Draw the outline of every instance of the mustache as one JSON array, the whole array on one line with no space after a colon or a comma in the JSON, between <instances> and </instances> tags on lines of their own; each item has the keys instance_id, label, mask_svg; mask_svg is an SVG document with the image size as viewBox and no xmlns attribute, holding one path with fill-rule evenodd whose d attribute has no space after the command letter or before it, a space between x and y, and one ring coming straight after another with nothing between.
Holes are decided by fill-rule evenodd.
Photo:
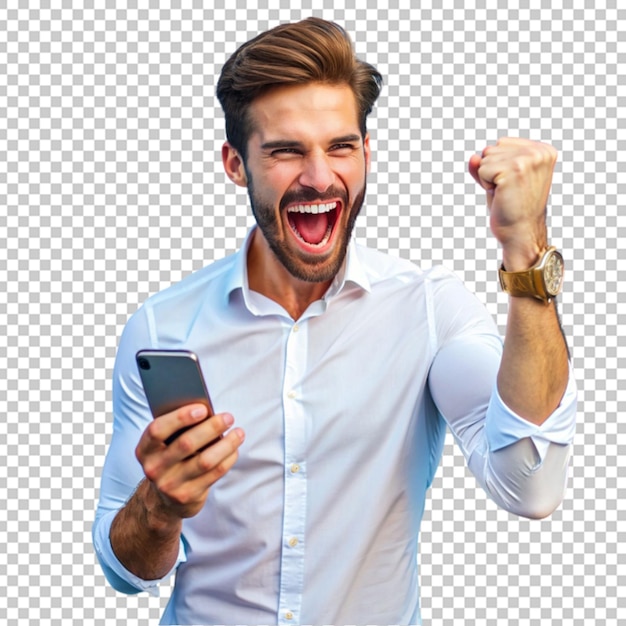
<instances>
[{"instance_id":1,"label":"mustache","mask_svg":"<svg viewBox=\"0 0 626 626\"><path fill-rule=\"evenodd\" d=\"M344 206L347 206L347 195L345 190L334 187L331 187L322 193L310 188L304 188L286 192L280 202L280 210L284 209L287 205L295 203L307 203L317 201L322 202L335 199L340 198Z\"/></svg>"}]
</instances>

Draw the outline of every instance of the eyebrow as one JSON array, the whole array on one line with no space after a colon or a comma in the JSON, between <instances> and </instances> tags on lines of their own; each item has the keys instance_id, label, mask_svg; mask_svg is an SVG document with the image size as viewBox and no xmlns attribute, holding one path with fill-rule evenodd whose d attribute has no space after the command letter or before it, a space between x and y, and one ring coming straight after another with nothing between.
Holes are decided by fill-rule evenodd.
<instances>
[{"instance_id":1,"label":"eyebrow","mask_svg":"<svg viewBox=\"0 0 626 626\"><path fill-rule=\"evenodd\" d=\"M265 142L261 146L261 150L272 150L284 148L296 148L303 149L304 145L302 142L289 140L277 140ZM328 145L332 145L340 143L345 143L360 142L362 138L357 134L351 134L333 138Z\"/></svg>"}]
</instances>

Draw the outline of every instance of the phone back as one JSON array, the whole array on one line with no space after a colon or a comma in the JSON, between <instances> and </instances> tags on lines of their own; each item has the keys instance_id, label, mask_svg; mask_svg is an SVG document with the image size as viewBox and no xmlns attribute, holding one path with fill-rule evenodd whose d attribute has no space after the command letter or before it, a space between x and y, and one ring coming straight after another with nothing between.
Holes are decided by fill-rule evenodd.
<instances>
[{"instance_id":1,"label":"phone back","mask_svg":"<svg viewBox=\"0 0 626 626\"><path fill-rule=\"evenodd\" d=\"M204 404L209 410L209 415L213 413L209 397L196 354L187 351L141 350L136 357L139 371L150 409L154 417L158 417L188 404L197 403Z\"/></svg>"}]
</instances>

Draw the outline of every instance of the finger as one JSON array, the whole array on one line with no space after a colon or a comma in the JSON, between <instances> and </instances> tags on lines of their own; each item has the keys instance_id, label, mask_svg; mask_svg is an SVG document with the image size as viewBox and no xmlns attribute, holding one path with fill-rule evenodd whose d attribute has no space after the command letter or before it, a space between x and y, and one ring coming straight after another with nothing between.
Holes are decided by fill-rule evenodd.
<instances>
[{"instance_id":1,"label":"finger","mask_svg":"<svg viewBox=\"0 0 626 626\"><path fill-rule=\"evenodd\" d=\"M206 419L208 415L208 408L202 404L187 405L160 417L154 420L154 425L152 429L152 433L155 439L165 442L182 429L193 426L198 423Z\"/></svg>"},{"instance_id":2,"label":"finger","mask_svg":"<svg viewBox=\"0 0 626 626\"><path fill-rule=\"evenodd\" d=\"M478 172L481 181L486 182L495 187L501 185L506 184L507 180L522 177L527 177L535 172L543 172L547 168L554 169L558 154L556 150L550 145L527 141L524 145L512 140L507 144L496 147L488 153L486 157L482 158Z\"/></svg>"},{"instance_id":3,"label":"finger","mask_svg":"<svg viewBox=\"0 0 626 626\"><path fill-rule=\"evenodd\" d=\"M510 146L523 147L532 146L538 144L539 142L530 139L518 137L500 137L497 142L496 146Z\"/></svg>"},{"instance_id":4,"label":"finger","mask_svg":"<svg viewBox=\"0 0 626 626\"><path fill-rule=\"evenodd\" d=\"M166 440L179 430L192 426L200 422L206 418L208 411L204 405L200 404L192 404L180 408L172 412L154 419L146 429L142 435L136 449L137 458L141 461L143 457L162 449L165 445Z\"/></svg>"},{"instance_id":5,"label":"finger","mask_svg":"<svg viewBox=\"0 0 626 626\"><path fill-rule=\"evenodd\" d=\"M222 439L213 445L206 449L189 461L190 466L195 464L198 475L202 477L207 488L218 480L227 473L234 464L238 457L238 450L245 440L245 432L240 428L235 428Z\"/></svg>"},{"instance_id":6,"label":"finger","mask_svg":"<svg viewBox=\"0 0 626 626\"><path fill-rule=\"evenodd\" d=\"M230 470L238 458L238 449L245 439L243 431L238 427L232 431L220 441L202 452L174 465L166 472L155 477L153 481L159 491L175 504L186 506L205 498L207 490Z\"/></svg>"},{"instance_id":7,"label":"finger","mask_svg":"<svg viewBox=\"0 0 626 626\"><path fill-rule=\"evenodd\" d=\"M478 173L481 184L486 191L490 191L495 189L497 185L503 182L503 177L507 170L508 161L505 155L493 153L490 157L482 158Z\"/></svg>"},{"instance_id":8,"label":"finger","mask_svg":"<svg viewBox=\"0 0 626 626\"><path fill-rule=\"evenodd\" d=\"M470 173L475 180L484 190L488 192L492 191L495 187L493 183L485 178L483 174L485 158L478 155L479 154L475 154L470 157L468 168Z\"/></svg>"},{"instance_id":9,"label":"finger","mask_svg":"<svg viewBox=\"0 0 626 626\"><path fill-rule=\"evenodd\" d=\"M187 430L173 441L169 446L165 456L174 461L178 461L186 459L208 445L216 441L231 427L234 422L234 418L228 413L223 413L212 417Z\"/></svg>"},{"instance_id":10,"label":"finger","mask_svg":"<svg viewBox=\"0 0 626 626\"><path fill-rule=\"evenodd\" d=\"M478 170L480 166L481 161L481 157L477 154L473 154L469 159L468 168L469 172L474 179L478 184L481 184L480 179L478 175Z\"/></svg>"},{"instance_id":11,"label":"finger","mask_svg":"<svg viewBox=\"0 0 626 626\"><path fill-rule=\"evenodd\" d=\"M238 452L236 451L224 459L216 466L211 470L203 473L194 480L189 480L179 485L167 493L167 498L178 508L182 507L182 511L187 511L181 515L184 517L188 517L197 513L204 504L210 488L230 471L238 459Z\"/></svg>"}]
</instances>

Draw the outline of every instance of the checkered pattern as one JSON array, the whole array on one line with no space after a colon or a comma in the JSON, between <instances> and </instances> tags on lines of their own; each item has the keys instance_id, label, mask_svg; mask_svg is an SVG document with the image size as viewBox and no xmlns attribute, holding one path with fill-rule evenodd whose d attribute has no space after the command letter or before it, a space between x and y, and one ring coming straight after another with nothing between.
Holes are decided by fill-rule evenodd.
<instances>
[{"instance_id":1,"label":"checkered pattern","mask_svg":"<svg viewBox=\"0 0 626 626\"><path fill-rule=\"evenodd\" d=\"M150 294L237 248L251 223L245 193L228 182L218 161L224 123L213 92L220 66L237 45L273 25L314 14L340 22L352 33L358 53L378 66L387 82L370 124L375 157L366 207L356 229L359 239L426 266L440 262L457 271L504 327L506 299L496 288L497 245L489 235L484 200L466 171L467 157L503 135L519 135L551 142L561 151L550 206L552 241L563 248L569 269L561 309L580 384L580 415L567 500L549 520L529 522L498 510L477 488L450 439L429 499L421 540L421 596L426 624L616 624L625 616L626 560L624 466L624 391L624 304L624 222L617 213L626 205L624 132L626 53L626 12L611 1L608 8L542 8L533 0L517 10L486 0L477 8L410 8L376 8L376 2L303 2L304 9L286 9L286 2L232 3L219 0L192 8L158 9L162 3L128 3L139 9L70 8L77 3L44 3L47 8L0 7L0 370L0 622L8 624L156 624L170 593L166 584L160 598L120 596L107 587L94 558L90 535L101 469L111 430L111 375L117 339L129 314ZM604 3L567 2L570 7Z\"/></svg>"}]
</instances>

